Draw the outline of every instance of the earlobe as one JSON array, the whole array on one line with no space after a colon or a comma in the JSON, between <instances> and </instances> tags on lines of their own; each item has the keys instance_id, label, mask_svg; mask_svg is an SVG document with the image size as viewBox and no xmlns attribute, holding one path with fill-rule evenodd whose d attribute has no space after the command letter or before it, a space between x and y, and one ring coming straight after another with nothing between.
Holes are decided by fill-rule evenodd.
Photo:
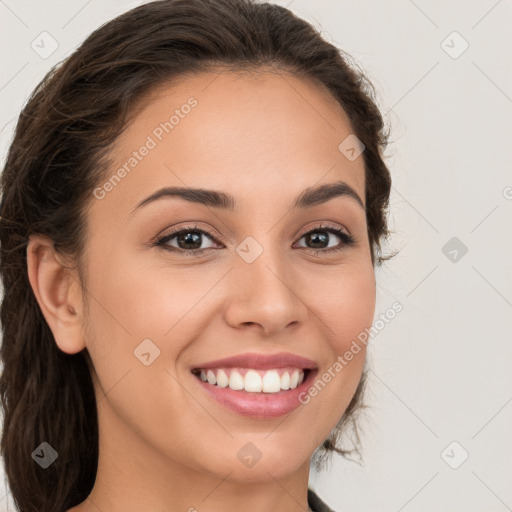
<instances>
[{"instance_id":1,"label":"earlobe","mask_svg":"<svg viewBox=\"0 0 512 512\"><path fill-rule=\"evenodd\" d=\"M31 235L27 247L27 265L28 277L33 291L40 308L53 334L58 347L65 353L74 354L85 348L85 341L83 336L82 327L83 316L80 309L77 276L73 275L73 271L67 267L61 255L57 252L51 239L42 235Z\"/></svg>"}]
</instances>

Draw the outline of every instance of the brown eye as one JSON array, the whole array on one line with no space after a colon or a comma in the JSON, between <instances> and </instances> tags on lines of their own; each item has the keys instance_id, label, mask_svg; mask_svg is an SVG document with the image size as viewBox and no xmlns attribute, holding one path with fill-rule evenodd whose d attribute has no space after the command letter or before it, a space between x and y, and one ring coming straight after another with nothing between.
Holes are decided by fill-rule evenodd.
<instances>
[{"instance_id":1,"label":"brown eye","mask_svg":"<svg viewBox=\"0 0 512 512\"><path fill-rule=\"evenodd\" d=\"M215 248L215 243L209 247L201 247L206 239L213 243L217 240L208 232L196 226L181 227L163 236L154 243L155 246L159 246L170 252L174 252L181 253L185 256L203 253ZM302 235L300 240L304 239L306 245L300 245L299 248L309 249L317 254L322 253L330 253L355 244L355 239L349 234L343 230L332 226L320 226ZM335 243L337 238L342 242Z\"/></svg>"},{"instance_id":2,"label":"brown eye","mask_svg":"<svg viewBox=\"0 0 512 512\"><path fill-rule=\"evenodd\" d=\"M154 244L170 251L176 251L190 254L194 254L203 252L213 248L214 247L201 247L206 237L210 241L214 240L212 235L196 226L181 228L163 236ZM168 242L174 241L174 243L170 243Z\"/></svg>"},{"instance_id":3,"label":"brown eye","mask_svg":"<svg viewBox=\"0 0 512 512\"><path fill-rule=\"evenodd\" d=\"M301 246L301 247L313 250L317 253L322 252L332 252L354 244L355 240L353 237L344 231L338 228L330 226L320 226L304 234L301 238L305 239L306 246ZM336 243L336 236L340 239L341 243ZM334 242L332 245L330 241Z\"/></svg>"}]
</instances>

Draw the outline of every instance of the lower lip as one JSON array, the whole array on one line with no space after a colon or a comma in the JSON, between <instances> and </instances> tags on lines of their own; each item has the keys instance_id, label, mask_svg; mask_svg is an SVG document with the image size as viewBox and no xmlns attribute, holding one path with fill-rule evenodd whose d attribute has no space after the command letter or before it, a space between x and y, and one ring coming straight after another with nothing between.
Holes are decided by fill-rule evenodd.
<instances>
[{"instance_id":1,"label":"lower lip","mask_svg":"<svg viewBox=\"0 0 512 512\"><path fill-rule=\"evenodd\" d=\"M237 391L233 390L228 387L224 388L204 382L198 377L194 375L193 377L210 396L218 402L234 412L250 417L267 419L272 418L277 418L290 413L301 405L299 398L310 386L310 382L313 380L316 370L309 370L307 376L300 385L294 389L286 390L282 390L276 393L248 392L244 390Z\"/></svg>"}]
</instances>

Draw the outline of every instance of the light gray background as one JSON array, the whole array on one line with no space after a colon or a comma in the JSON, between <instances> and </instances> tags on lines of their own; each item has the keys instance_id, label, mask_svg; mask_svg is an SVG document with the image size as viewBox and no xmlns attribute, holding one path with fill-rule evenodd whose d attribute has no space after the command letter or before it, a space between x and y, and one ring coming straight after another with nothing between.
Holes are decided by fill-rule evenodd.
<instances>
[{"instance_id":1,"label":"light gray background","mask_svg":"<svg viewBox=\"0 0 512 512\"><path fill-rule=\"evenodd\" d=\"M363 424L364 466L334 458L329 471L311 475L312 486L335 510L396 512L447 511L459 512L512 510L512 385L511 381L512 255L512 137L511 1L435 1L431 0L361 1L295 0L280 2L321 29L324 36L352 55L377 87L379 104L392 130L392 142L387 152L393 178L390 224L395 233L388 249L402 249L398 256L376 272L379 284L376 318L398 300L405 309L371 341L372 370L367 401L372 407ZM38 1L0 0L0 99L0 115L2 164L21 105L49 68L69 54L93 29L141 2L85 0ZM60 46L44 60L30 46L43 30L49 32ZM5 483L0 489L0 510L14 510ZM447 464L457 464L466 451L470 457L456 470ZM443 254L442 248L454 236L459 247L448 247ZM470 47L455 59L466 40ZM462 255L460 244L467 246L468 254Z\"/></svg>"}]
</instances>

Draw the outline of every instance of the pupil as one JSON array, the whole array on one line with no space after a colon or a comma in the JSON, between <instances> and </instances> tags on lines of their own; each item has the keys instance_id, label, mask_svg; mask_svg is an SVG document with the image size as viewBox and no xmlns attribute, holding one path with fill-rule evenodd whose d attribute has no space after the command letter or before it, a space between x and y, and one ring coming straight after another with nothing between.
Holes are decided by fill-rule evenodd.
<instances>
[{"instance_id":1,"label":"pupil","mask_svg":"<svg viewBox=\"0 0 512 512\"><path fill-rule=\"evenodd\" d=\"M309 239L310 241L313 240L313 244L317 244L318 243L323 244L321 243L326 243L327 236L326 234L322 234L318 235L318 233L314 233L316 234L311 234L309 235ZM317 241L320 239L320 242Z\"/></svg>"},{"instance_id":2,"label":"pupil","mask_svg":"<svg viewBox=\"0 0 512 512\"><path fill-rule=\"evenodd\" d=\"M201 235L197 233L191 234L192 233L187 233L178 236L178 245L182 248L191 249L195 249L200 247L201 243L200 239ZM193 247L187 246L183 247L181 242L182 241L186 244L188 243L197 244Z\"/></svg>"}]
</instances>

